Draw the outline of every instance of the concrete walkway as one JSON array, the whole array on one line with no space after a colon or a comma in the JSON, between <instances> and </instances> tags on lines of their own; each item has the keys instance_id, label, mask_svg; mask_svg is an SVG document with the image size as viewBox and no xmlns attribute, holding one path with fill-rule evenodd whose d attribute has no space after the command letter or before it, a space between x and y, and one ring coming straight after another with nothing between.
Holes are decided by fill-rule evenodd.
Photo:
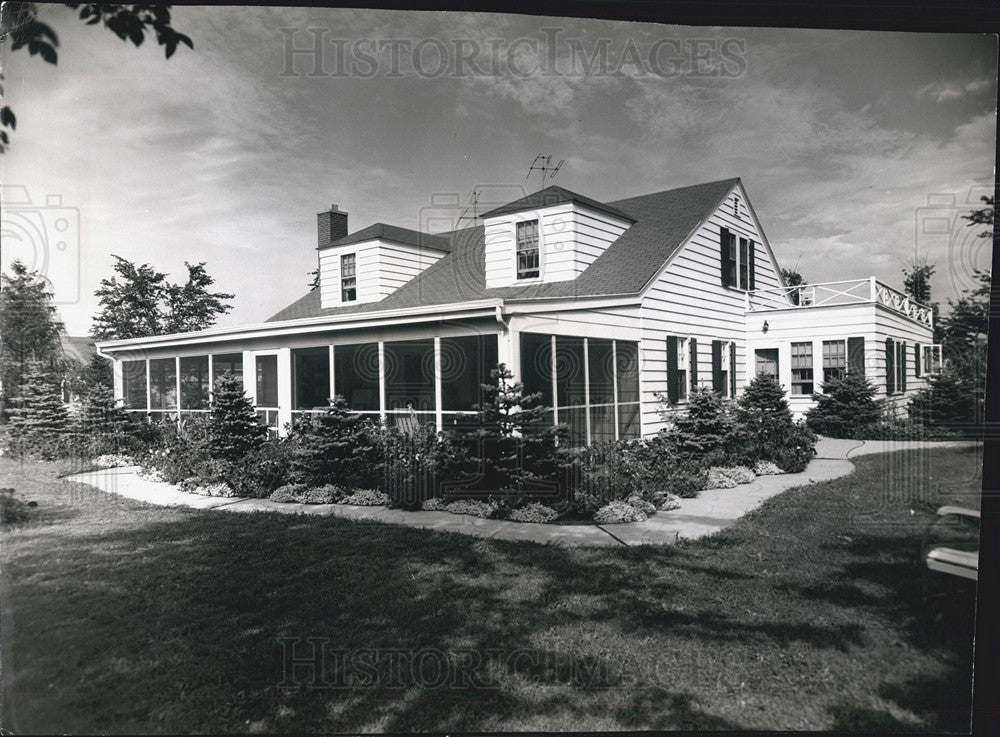
<instances>
[{"instance_id":1,"label":"concrete walkway","mask_svg":"<svg viewBox=\"0 0 1000 737\"><path fill-rule=\"evenodd\" d=\"M314 505L275 502L265 499L240 499L203 496L182 491L174 485L140 478L137 467L122 467L67 476L66 480L86 483L106 492L160 506L177 506L238 512L272 512L296 514L330 515L355 520L365 520L466 534L484 538L531 541L574 546L605 546L673 543L682 538L693 539L712 534L728 526L766 500L790 488L845 476L855 469L849 458L872 453L973 445L963 441L930 442L922 441L859 441L822 438L817 445L817 456L803 473L758 477L754 482L729 489L704 490L694 499L683 499L678 509L657 513L643 522L609 525L553 525L482 519L445 512L418 511L412 512L395 509L328 504Z\"/></svg>"}]
</instances>

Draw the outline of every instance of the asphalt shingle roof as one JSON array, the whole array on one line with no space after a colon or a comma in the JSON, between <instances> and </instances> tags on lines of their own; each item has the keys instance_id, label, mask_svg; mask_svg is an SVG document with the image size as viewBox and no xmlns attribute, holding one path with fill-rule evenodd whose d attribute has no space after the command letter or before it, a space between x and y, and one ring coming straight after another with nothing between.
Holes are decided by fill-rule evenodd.
<instances>
[{"instance_id":1,"label":"asphalt shingle roof","mask_svg":"<svg viewBox=\"0 0 1000 737\"><path fill-rule=\"evenodd\" d=\"M429 234L414 230L382 223L377 223L318 248L325 248L369 241L378 239L421 247L426 247L444 251L451 251L449 239L437 234Z\"/></svg>"},{"instance_id":2,"label":"asphalt shingle roof","mask_svg":"<svg viewBox=\"0 0 1000 737\"><path fill-rule=\"evenodd\" d=\"M485 213L481 217L485 218L527 210L541 208L569 202L578 203L599 211L631 221L635 220L621 210L606 203L602 203L558 186L553 185Z\"/></svg>"},{"instance_id":3,"label":"asphalt shingle roof","mask_svg":"<svg viewBox=\"0 0 1000 737\"><path fill-rule=\"evenodd\" d=\"M320 308L320 289L315 289L271 317L268 322L329 315L360 313L497 298L508 300L638 294L729 193L739 179L733 178L609 202L606 206L620 211L634 223L574 280L550 283L487 288L485 284L484 229L480 226L436 234L450 244L450 251L408 283L378 302Z\"/></svg>"}]
</instances>

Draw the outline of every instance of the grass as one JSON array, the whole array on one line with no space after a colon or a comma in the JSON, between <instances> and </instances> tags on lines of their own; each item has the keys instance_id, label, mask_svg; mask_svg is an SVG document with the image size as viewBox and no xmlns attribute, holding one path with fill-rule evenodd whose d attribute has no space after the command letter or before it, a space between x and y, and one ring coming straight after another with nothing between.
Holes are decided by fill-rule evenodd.
<instances>
[{"instance_id":1,"label":"grass","mask_svg":"<svg viewBox=\"0 0 1000 737\"><path fill-rule=\"evenodd\" d=\"M977 505L982 449L941 449L905 458L900 453L859 458L854 475L782 493L719 535L670 547L585 549L499 541L333 518L155 508L56 478L56 464L6 464L1 485L38 504L35 521L2 532L3 726L15 732L295 732L748 729L879 731L964 731L969 728L974 592L946 578L927 578L916 556L922 528L940 502ZM328 638L327 680L346 674L361 681L322 687L303 666L288 681L282 638ZM434 681L445 656L451 658L444 685ZM414 675L410 653L422 653L424 673ZM355 659L345 670L341 652Z\"/></svg>"}]
</instances>

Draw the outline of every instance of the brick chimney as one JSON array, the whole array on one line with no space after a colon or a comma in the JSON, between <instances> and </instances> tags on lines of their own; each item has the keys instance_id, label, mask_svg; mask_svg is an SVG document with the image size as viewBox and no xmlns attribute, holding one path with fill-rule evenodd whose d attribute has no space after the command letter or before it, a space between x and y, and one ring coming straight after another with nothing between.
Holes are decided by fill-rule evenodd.
<instances>
[{"instance_id":1,"label":"brick chimney","mask_svg":"<svg viewBox=\"0 0 1000 737\"><path fill-rule=\"evenodd\" d=\"M332 204L327 211L321 212L317 214L318 228L318 248L322 248L339 239L348 235L348 213L339 210L336 204Z\"/></svg>"}]
</instances>

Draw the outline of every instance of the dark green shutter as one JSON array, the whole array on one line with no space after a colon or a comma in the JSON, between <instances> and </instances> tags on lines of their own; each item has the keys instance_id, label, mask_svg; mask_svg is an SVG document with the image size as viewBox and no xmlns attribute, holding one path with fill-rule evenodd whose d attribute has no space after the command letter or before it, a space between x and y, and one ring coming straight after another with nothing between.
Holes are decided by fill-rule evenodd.
<instances>
[{"instance_id":1,"label":"dark green shutter","mask_svg":"<svg viewBox=\"0 0 1000 737\"><path fill-rule=\"evenodd\" d=\"M689 361L690 383L690 387L692 391L697 388L697 366L698 362L697 347L697 340L693 336L689 341Z\"/></svg>"},{"instance_id":2,"label":"dark green shutter","mask_svg":"<svg viewBox=\"0 0 1000 737\"><path fill-rule=\"evenodd\" d=\"M885 342L886 376L886 395L892 395L895 391L895 365L894 344L892 338L887 338Z\"/></svg>"},{"instance_id":3,"label":"dark green shutter","mask_svg":"<svg viewBox=\"0 0 1000 737\"><path fill-rule=\"evenodd\" d=\"M666 340L667 358L667 391L668 401L672 404L676 404L679 400L678 373L678 340L677 336L667 336Z\"/></svg>"},{"instance_id":4,"label":"dark green shutter","mask_svg":"<svg viewBox=\"0 0 1000 737\"><path fill-rule=\"evenodd\" d=\"M730 342L730 365L729 369L730 387L730 396L735 398L736 394L736 346L735 342Z\"/></svg>"},{"instance_id":5,"label":"dark green shutter","mask_svg":"<svg viewBox=\"0 0 1000 737\"><path fill-rule=\"evenodd\" d=\"M720 229L720 248L721 282L724 287L735 286L736 273L736 262L731 251L731 247L735 242L735 235L730 233L728 229L724 227Z\"/></svg>"},{"instance_id":6,"label":"dark green shutter","mask_svg":"<svg viewBox=\"0 0 1000 737\"><path fill-rule=\"evenodd\" d=\"M921 343L914 343L914 360L915 376L920 378L921 374Z\"/></svg>"},{"instance_id":7,"label":"dark green shutter","mask_svg":"<svg viewBox=\"0 0 1000 737\"><path fill-rule=\"evenodd\" d=\"M749 289L751 290L755 289L755 242L751 240L749 243Z\"/></svg>"},{"instance_id":8,"label":"dark green shutter","mask_svg":"<svg viewBox=\"0 0 1000 737\"><path fill-rule=\"evenodd\" d=\"M905 341L900 343L900 388L899 386L900 391L905 392L907 387L907 345Z\"/></svg>"},{"instance_id":9,"label":"dark green shutter","mask_svg":"<svg viewBox=\"0 0 1000 737\"><path fill-rule=\"evenodd\" d=\"M865 341L864 337L849 337L847 342L848 356L848 373L865 376Z\"/></svg>"},{"instance_id":10,"label":"dark green shutter","mask_svg":"<svg viewBox=\"0 0 1000 737\"><path fill-rule=\"evenodd\" d=\"M722 342L717 340L713 340L711 353L712 369L712 387L715 392L724 393L724 388L722 366Z\"/></svg>"}]
</instances>

